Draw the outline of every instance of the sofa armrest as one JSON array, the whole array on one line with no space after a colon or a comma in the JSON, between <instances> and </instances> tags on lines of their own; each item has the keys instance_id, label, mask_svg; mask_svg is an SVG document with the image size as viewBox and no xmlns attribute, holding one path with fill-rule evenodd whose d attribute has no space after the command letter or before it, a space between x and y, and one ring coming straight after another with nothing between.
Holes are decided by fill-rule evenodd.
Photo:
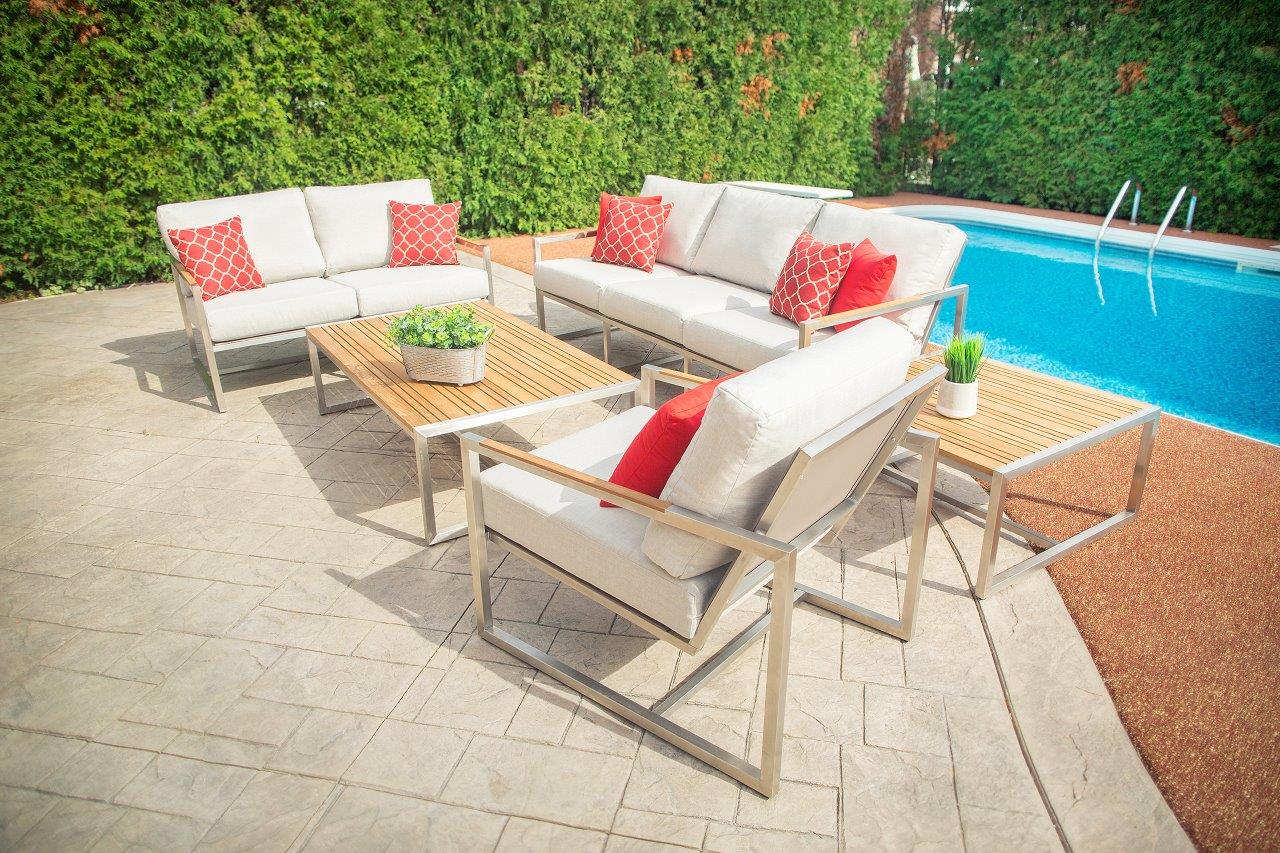
<instances>
[{"instance_id":1,"label":"sofa armrest","mask_svg":"<svg viewBox=\"0 0 1280 853\"><path fill-rule=\"evenodd\" d=\"M802 322L799 326L799 348L810 346L816 331L850 321L860 320L933 304L952 298L957 299L953 334L957 338L963 335L963 325L968 289L968 285L952 285L942 289L915 296L898 299L863 308L832 314Z\"/></svg>"},{"instance_id":2,"label":"sofa armrest","mask_svg":"<svg viewBox=\"0 0 1280 853\"><path fill-rule=\"evenodd\" d=\"M769 561L780 559L796 551L795 546L676 506L670 503L559 464L490 438L486 438L474 433L464 433L461 437L464 477L469 518L474 518L478 506L481 523L483 519L482 503L477 501L475 476L478 472L478 457L485 457L504 463L594 497L608 501L617 507L681 529L719 544L755 554Z\"/></svg>"},{"instance_id":3,"label":"sofa armrest","mask_svg":"<svg viewBox=\"0 0 1280 853\"><path fill-rule=\"evenodd\" d=\"M651 364L646 364L641 367L641 378L642 382L640 400L643 405L656 406L656 385L658 381L686 389L696 387L706 382L711 381L709 377L704 377Z\"/></svg>"},{"instance_id":4,"label":"sofa armrest","mask_svg":"<svg viewBox=\"0 0 1280 853\"><path fill-rule=\"evenodd\" d=\"M202 300L202 290L197 284L192 272L174 260L171 264L174 275L175 282L178 286L180 296L192 296Z\"/></svg>"},{"instance_id":5,"label":"sofa armrest","mask_svg":"<svg viewBox=\"0 0 1280 853\"><path fill-rule=\"evenodd\" d=\"M576 230L559 234L536 236L532 237L534 263L541 261L541 249L543 245L554 243L570 241L592 237L598 233L596 228Z\"/></svg>"},{"instance_id":6,"label":"sofa armrest","mask_svg":"<svg viewBox=\"0 0 1280 853\"><path fill-rule=\"evenodd\" d=\"M481 257L488 284L488 300L491 304L495 303L494 281L492 272L491 249L488 245L458 235L455 239L456 246L463 250Z\"/></svg>"}]
</instances>

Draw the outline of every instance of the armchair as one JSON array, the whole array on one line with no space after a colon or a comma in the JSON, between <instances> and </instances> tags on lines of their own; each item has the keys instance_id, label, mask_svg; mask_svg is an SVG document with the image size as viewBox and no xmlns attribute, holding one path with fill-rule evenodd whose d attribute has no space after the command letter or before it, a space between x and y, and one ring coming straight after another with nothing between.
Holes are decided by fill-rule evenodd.
<instances>
[{"instance_id":1,"label":"armchair","mask_svg":"<svg viewBox=\"0 0 1280 853\"><path fill-rule=\"evenodd\" d=\"M909 355L884 359L873 369L891 372L887 393L866 397L847 390L823 426L799 436L765 472L769 485L757 523L747 524L688 508L668 499L672 486L658 499L611 483L606 479L621 452L652 413L657 382L689 387L705 379L651 366L643 367L640 405L532 453L473 434L461 436L463 473L478 631L483 638L622 717L769 797L778 790L793 608L802 601L905 641L911 637L920 593L937 458L938 436L909 429L910 425L944 375L937 367L904 384L898 371ZM761 589L769 588L770 608L661 699L646 707L494 624L486 546L490 539L656 638L692 655L703 649L721 617ZM899 615L880 613L796 582L797 560L818 543L835 539L899 445L920 455L921 467L904 597ZM705 682L768 632L763 755L758 767L671 721L665 714L688 699ZM857 342L851 335L842 345L800 350L719 387L700 434L712 420L732 416L737 403L811 373L819 361L844 358ZM654 531L675 532L695 542L732 550L731 561L710 571L675 574L654 546ZM704 453L697 436L686 455ZM607 499L618 509L601 509L599 499ZM499 463L482 472L481 458Z\"/></svg>"}]
</instances>

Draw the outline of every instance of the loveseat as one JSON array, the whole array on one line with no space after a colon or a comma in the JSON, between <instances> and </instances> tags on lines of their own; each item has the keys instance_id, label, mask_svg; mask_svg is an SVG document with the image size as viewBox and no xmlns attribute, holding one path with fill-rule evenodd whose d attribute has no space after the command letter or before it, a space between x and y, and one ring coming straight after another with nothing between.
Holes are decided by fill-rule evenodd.
<instances>
[{"instance_id":1,"label":"loveseat","mask_svg":"<svg viewBox=\"0 0 1280 853\"><path fill-rule=\"evenodd\" d=\"M156 212L161 235L173 259L174 276L191 357L203 370L217 411L226 411L220 376L237 370L271 366L282 362L256 363L243 368L218 371L216 352L302 337L309 326L407 310L418 304L430 306L493 298L493 281L488 247L459 237L457 247L482 257L482 268L460 265L388 267L391 239L388 202L433 203L431 181L420 179L360 185L294 188L244 195L161 205ZM266 286L203 299L190 272L182 268L167 231L206 225L240 215L246 242Z\"/></svg>"},{"instance_id":2,"label":"loveseat","mask_svg":"<svg viewBox=\"0 0 1280 853\"><path fill-rule=\"evenodd\" d=\"M965 233L951 225L722 184L703 184L650 175L645 179L640 196L660 196L672 205L652 272L594 262L586 258L541 259L543 245L594 236L594 229L534 238L534 277L538 322L545 330L545 299L550 299L602 321L606 361L611 330L619 327L682 353L685 358L728 370L747 370L832 335L831 327L854 319L883 317L920 352L928 338L943 299L956 298L954 334L962 333L967 286L950 284L965 243ZM883 304L797 323L769 312L769 297L794 240L806 229L819 241L858 243L867 238L882 252L897 255L897 272Z\"/></svg>"}]
</instances>

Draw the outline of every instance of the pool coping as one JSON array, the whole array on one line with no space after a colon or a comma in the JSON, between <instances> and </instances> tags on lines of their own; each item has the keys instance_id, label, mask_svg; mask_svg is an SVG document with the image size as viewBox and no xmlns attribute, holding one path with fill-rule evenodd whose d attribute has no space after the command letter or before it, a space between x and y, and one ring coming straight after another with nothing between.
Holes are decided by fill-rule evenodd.
<instances>
[{"instance_id":1,"label":"pool coping","mask_svg":"<svg viewBox=\"0 0 1280 853\"><path fill-rule=\"evenodd\" d=\"M911 203L876 207L876 211L925 218L941 218L975 224L990 225L1021 231L1092 241L1098 237L1098 224L1055 217L959 204ZM1280 251L1234 243L1176 236L1167 232L1160 243L1159 252L1236 264L1237 269L1244 268L1280 272ZM1114 224L1103 233L1102 244L1141 250L1149 250L1153 235L1149 231L1118 227Z\"/></svg>"}]
</instances>

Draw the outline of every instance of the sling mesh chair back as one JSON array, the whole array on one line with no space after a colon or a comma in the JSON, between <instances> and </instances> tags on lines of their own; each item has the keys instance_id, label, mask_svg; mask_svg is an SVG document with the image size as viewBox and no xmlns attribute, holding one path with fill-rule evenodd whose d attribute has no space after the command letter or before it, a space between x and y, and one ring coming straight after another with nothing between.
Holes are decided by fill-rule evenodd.
<instances>
[{"instance_id":1,"label":"sling mesh chair back","mask_svg":"<svg viewBox=\"0 0 1280 853\"><path fill-rule=\"evenodd\" d=\"M859 335L840 335L725 381L716 390L702 424L659 499L607 482L623 451L652 414L656 381L692 388L705 379L645 366L642 404L531 453L473 434L463 435L463 463L477 620L482 637L619 715L769 797L779 781L792 609L802 601L905 640L910 638L920 590L937 452L937 436L910 430L910 425L944 375L940 366L905 382L911 349L879 318ZM489 538L653 636L693 655L701 651L723 614L768 586L769 609L657 702L644 706L493 624L486 542ZM901 446L920 454L921 472L904 594L899 615L879 613L796 582L797 559L807 550L838 535L895 450ZM764 737L757 767L664 716L767 633ZM500 463L481 471L481 457Z\"/></svg>"}]
</instances>

